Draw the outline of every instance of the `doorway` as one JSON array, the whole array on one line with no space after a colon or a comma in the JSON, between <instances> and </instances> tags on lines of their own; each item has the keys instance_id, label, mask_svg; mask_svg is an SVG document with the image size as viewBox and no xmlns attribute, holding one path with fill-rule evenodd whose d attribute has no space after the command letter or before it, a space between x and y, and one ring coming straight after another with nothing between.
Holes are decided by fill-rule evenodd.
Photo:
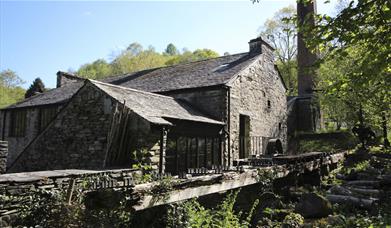
<instances>
[{"instance_id":1,"label":"doorway","mask_svg":"<svg viewBox=\"0 0 391 228\"><path fill-rule=\"evenodd\" d=\"M239 132L239 157L240 159L247 158L249 154L250 140L250 120L249 116L245 115L240 115Z\"/></svg>"}]
</instances>

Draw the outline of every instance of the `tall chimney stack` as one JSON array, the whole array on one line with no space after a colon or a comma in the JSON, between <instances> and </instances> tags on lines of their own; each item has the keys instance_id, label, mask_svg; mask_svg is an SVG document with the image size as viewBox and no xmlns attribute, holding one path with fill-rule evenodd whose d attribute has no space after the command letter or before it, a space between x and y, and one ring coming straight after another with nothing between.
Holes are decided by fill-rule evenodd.
<instances>
[{"instance_id":1,"label":"tall chimney stack","mask_svg":"<svg viewBox=\"0 0 391 228\"><path fill-rule=\"evenodd\" d=\"M297 57L298 63L298 95L303 96L312 95L314 90L314 85L315 71L313 66L317 59L317 55L309 50L304 42L302 33L298 31L298 37L297 41L298 47L298 53ZM316 0L299 0L297 4L297 13L299 26L304 24L302 23L306 23L306 25L311 26L315 25L315 21L314 16L316 12Z\"/></svg>"},{"instance_id":2,"label":"tall chimney stack","mask_svg":"<svg viewBox=\"0 0 391 228\"><path fill-rule=\"evenodd\" d=\"M298 35L298 52L297 56L298 62L298 94L296 106L296 125L295 130L298 131L315 132L320 127L320 108L318 100L316 99L314 79L315 79L316 73L314 65L317 60L317 55L308 49L303 39L303 34L299 30ZM302 25L304 23L309 26L315 25L316 1L314 0L298 0L297 9L298 23Z\"/></svg>"}]
</instances>

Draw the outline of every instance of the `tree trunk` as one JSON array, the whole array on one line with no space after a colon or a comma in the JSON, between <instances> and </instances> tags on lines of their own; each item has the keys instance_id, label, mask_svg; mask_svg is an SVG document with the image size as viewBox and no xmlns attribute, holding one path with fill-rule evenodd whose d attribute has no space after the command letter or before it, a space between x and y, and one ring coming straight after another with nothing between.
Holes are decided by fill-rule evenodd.
<instances>
[{"instance_id":1,"label":"tree trunk","mask_svg":"<svg viewBox=\"0 0 391 228\"><path fill-rule=\"evenodd\" d=\"M346 204L346 203L349 204L356 206L365 208L369 209L372 208L372 207L375 202L375 200L369 199L363 199L351 196L337 195L327 195L326 197L331 203Z\"/></svg>"},{"instance_id":2,"label":"tree trunk","mask_svg":"<svg viewBox=\"0 0 391 228\"><path fill-rule=\"evenodd\" d=\"M381 114L382 118L382 125L383 131L384 143L384 147L387 148L390 146L390 143L388 139L387 122L386 113L384 110Z\"/></svg>"}]
</instances>

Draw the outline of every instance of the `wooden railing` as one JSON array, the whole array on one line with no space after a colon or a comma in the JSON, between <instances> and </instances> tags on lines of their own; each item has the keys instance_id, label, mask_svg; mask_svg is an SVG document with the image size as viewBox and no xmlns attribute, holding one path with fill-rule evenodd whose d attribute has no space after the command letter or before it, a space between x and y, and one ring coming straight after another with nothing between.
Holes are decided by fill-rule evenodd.
<instances>
[{"instance_id":1,"label":"wooden railing","mask_svg":"<svg viewBox=\"0 0 391 228\"><path fill-rule=\"evenodd\" d=\"M269 137L257 136L240 136L238 141L240 158L246 158L252 156L262 155L265 154L266 147L269 139Z\"/></svg>"}]
</instances>

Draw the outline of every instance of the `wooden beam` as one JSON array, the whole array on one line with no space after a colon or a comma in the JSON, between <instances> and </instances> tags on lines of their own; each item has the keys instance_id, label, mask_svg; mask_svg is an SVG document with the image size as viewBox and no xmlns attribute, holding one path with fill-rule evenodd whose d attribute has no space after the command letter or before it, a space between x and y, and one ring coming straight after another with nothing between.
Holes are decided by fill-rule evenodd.
<instances>
[{"instance_id":1,"label":"wooden beam","mask_svg":"<svg viewBox=\"0 0 391 228\"><path fill-rule=\"evenodd\" d=\"M207 137L205 137L204 140L204 167L207 167Z\"/></svg>"},{"instance_id":2,"label":"wooden beam","mask_svg":"<svg viewBox=\"0 0 391 228\"><path fill-rule=\"evenodd\" d=\"M179 139L180 138L176 137L176 142L175 157L175 172L177 175L179 171L179 167L178 169L179 166L178 161L179 163L178 155L179 157L178 152L179 154L179 148L178 143Z\"/></svg>"},{"instance_id":3,"label":"wooden beam","mask_svg":"<svg viewBox=\"0 0 391 228\"><path fill-rule=\"evenodd\" d=\"M167 136L167 129L164 127L162 127L161 131L160 142L160 146L159 163L159 173L161 173L161 174L165 172L165 154L166 150Z\"/></svg>"},{"instance_id":4,"label":"wooden beam","mask_svg":"<svg viewBox=\"0 0 391 228\"><path fill-rule=\"evenodd\" d=\"M199 168L199 163L200 165L199 158L199 139L200 138L196 137L196 168Z\"/></svg>"}]
</instances>

